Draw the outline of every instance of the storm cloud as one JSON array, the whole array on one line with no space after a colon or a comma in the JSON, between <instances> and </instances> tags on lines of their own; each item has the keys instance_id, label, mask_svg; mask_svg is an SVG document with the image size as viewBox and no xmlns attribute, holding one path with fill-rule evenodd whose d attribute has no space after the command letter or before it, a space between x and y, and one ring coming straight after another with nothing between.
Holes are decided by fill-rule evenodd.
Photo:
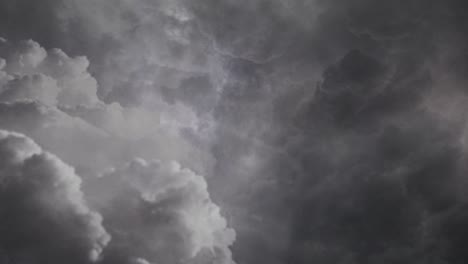
<instances>
[{"instance_id":1,"label":"storm cloud","mask_svg":"<svg viewBox=\"0 0 468 264\"><path fill-rule=\"evenodd\" d=\"M438 1L307 0L199 1L178 0L56 1L2 0L0 6L0 71L0 128L22 133L75 168L83 180L82 192L92 208L103 216L103 226L112 237L98 259L105 263L290 263L466 263L466 187L467 37L466 2L459 0Z\"/></svg>"},{"instance_id":2,"label":"storm cloud","mask_svg":"<svg viewBox=\"0 0 468 264\"><path fill-rule=\"evenodd\" d=\"M77 263L90 263L98 260L110 237L102 225L102 218L100 214L90 209L84 200L81 188L81 178L77 176L72 168L53 155L44 151L30 139L20 134L0 130L0 151L2 156L1 169L1 220L2 224L0 245L2 262L7 263L58 263L62 262Z\"/></svg>"},{"instance_id":3,"label":"storm cloud","mask_svg":"<svg viewBox=\"0 0 468 264\"><path fill-rule=\"evenodd\" d=\"M182 134L184 129L197 127L197 121L188 108L178 108L167 104L164 112L155 112L143 106L122 107L119 103L106 104L97 97L97 82L87 71L89 63L85 57L69 57L59 49L46 50L33 40L16 42L2 40L1 97L1 119L2 128L26 134L76 167L78 172L84 176L83 193L80 188L82 178L76 175L73 169L51 154L42 154L42 149L28 137L12 132L5 132L5 202L5 213L1 215L6 227L13 226L13 230L5 229L2 251L5 261L35 263L60 263L64 261L114 263L170 263L178 262L191 263L207 262L218 263L233 263L230 247L235 239L235 231L229 228L217 205L210 200L205 179L171 159L183 159L180 155L192 155L189 151L197 151ZM70 186L66 185L55 195L48 190L61 187L62 178L70 180ZM44 213L44 226L29 220L37 212L41 218ZM162 159L148 163L137 156ZM114 168L129 160L135 160L123 168ZM97 212L89 210L84 197ZM34 245L42 240L51 241L43 245ZM40 211L44 199L45 213ZM71 205L62 205L69 198ZM50 229L51 233L43 232L43 228ZM88 219L91 223L87 226L83 222ZM86 232L90 232L88 242ZM70 211L71 216L63 215ZM77 230L83 226L85 231Z\"/></svg>"}]
</instances>

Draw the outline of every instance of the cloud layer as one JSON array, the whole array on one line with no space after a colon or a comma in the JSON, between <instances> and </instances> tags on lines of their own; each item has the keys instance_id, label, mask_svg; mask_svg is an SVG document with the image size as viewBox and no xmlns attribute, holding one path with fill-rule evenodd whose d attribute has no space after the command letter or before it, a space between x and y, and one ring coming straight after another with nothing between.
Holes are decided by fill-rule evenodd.
<instances>
[{"instance_id":1,"label":"cloud layer","mask_svg":"<svg viewBox=\"0 0 468 264\"><path fill-rule=\"evenodd\" d=\"M84 194L104 216L104 225L113 238L103 256L108 263L142 263L183 261L193 255L196 263L222 262L230 258L231 231L217 212L217 207L237 231L232 256L239 263L466 263L468 258L464 252L466 221L466 105L467 37L466 1L409 0L403 1L341 0L260 0L246 1L176 0L56 1L0 0L0 34L9 39L0 46L0 127L24 133L74 167L83 177ZM153 231L174 238L170 244L160 244ZM172 190L170 195L160 197L162 185ZM119 215L119 204L127 204L128 212ZM146 213L156 208L163 210L153 216ZM177 254L171 255L165 251L172 245ZM184 214L193 215L194 222L186 221ZM153 254L147 245L155 246Z\"/></svg>"}]
</instances>

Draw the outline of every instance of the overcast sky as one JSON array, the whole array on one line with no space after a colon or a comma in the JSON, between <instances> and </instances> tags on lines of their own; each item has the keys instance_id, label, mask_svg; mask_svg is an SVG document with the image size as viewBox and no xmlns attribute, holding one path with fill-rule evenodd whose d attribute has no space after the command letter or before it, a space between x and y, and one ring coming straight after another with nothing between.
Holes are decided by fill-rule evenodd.
<instances>
[{"instance_id":1,"label":"overcast sky","mask_svg":"<svg viewBox=\"0 0 468 264\"><path fill-rule=\"evenodd\" d=\"M465 248L468 243L468 87L468 4L461 0L81 0L0 0L0 263L11 264L311 264L466 264L468 257Z\"/></svg>"}]
</instances>

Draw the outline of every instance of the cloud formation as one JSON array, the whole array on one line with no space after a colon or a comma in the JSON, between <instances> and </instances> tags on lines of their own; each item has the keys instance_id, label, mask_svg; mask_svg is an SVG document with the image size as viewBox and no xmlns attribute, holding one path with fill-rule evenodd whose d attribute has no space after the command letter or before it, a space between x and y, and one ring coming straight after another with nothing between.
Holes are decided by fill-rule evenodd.
<instances>
[{"instance_id":1,"label":"cloud formation","mask_svg":"<svg viewBox=\"0 0 468 264\"><path fill-rule=\"evenodd\" d=\"M123 107L118 103L107 104L99 99L97 93L97 83L87 70L89 63L85 57L69 57L58 48L47 51L34 41L23 41L16 43L2 40L0 57L4 57L0 74L0 101L5 111L2 111L4 128L17 130L30 136L77 167L90 167L102 170L112 166L116 161L125 162L136 156L169 160L175 159L187 163L203 173L208 166L204 167L211 157L209 153L201 152L190 143L183 133L202 132L207 136L213 125L209 120L200 120L192 109L179 103L173 105L163 102L156 106L139 106ZM86 152L92 149L99 154L91 158ZM75 148L77 142L83 146L80 151ZM193 156L197 156L201 159L196 161ZM14 116L20 114L20 119Z\"/></svg>"},{"instance_id":2,"label":"cloud formation","mask_svg":"<svg viewBox=\"0 0 468 264\"><path fill-rule=\"evenodd\" d=\"M38 230L29 237L20 236L21 232L29 232L29 216L15 227L14 233L5 233L4 250L6 258L15 261L30 261L29 258L36 258L38 263L62 263L69 255L78 263L97 261L104 263L169 263L179 262L190 263L233 263L230 247L235 239L235 232L229 228L217 205L212 202L204 178L174 162L167 161L176 158L183 161L185 157L201 170L206 163L200 163L191 157L198 151L183 135L184 131L199 129L198 119L188 107L165 104L156 109L135 106L123 107L118 103L107 104L98 98L96 81L87 71L89 62L83 57L70 58L63 51L56 49L47 51L34 41L22 41L16 44L2 39L0 77L0 126L5 129L24 133L72 164L85 175L84 190L86 197L102 215L91 212L83 218L89 218L92 231L104 233L97 238L90 234L91 249L83 241L86 233L76 229L69 238L68 233L47 245L35 247L29 244L50 238ZM44 177L34 181L47 185L50 177L52 188L57 185L54 178L72 177L70 185L65 187L72 197L53 197L46 201L51 214L62 213L62 203L70 199L73 205L83 202L83 194L80 189L81 182L72 169L50 154L41 154L42 150L28 138L11 133L28 142L7 150L5 159L6 175L11 173L8 156L13 156L12 162L22 162L27 173ZM58 220L45 218L45 225L57 225L55 232L62 233L74 228L75 224L81 227L82 221L59 215ZM113 167L126 162L136 156L158 158L162 161L148 163L141 159L136 160L127 166L101 178L96 177ZM15 218L30 212L29 204L24 208L13 203L9 209ZM32 210L36 210L34 202L42 203L43 190L26 190L31 196ZM76 236L77 242L56 255L49 253ZM15 197L23 197L22 188L13 186L5 195ZM38 149L15 153L16 149L29 144ZM74 214L86 214L84 205L78 205ZM88 250L89 260L79 255ZM112 240L105 249L111 235ZM122 204L127 204L123 211Z\"/></svg>"},{"instance_id":3,"label":"cloud formation","mask_svg":"<svg viewBox=\"0 0 468 264\"><path fill-rule=\"evenodd\" d=\"M98 102L97 94L97 85L96 81L87 71L90 62L84 57L80 57L70 58L62 51L58 49L53 49L48 52L37 43L31 40L27 41L22 41L17 44L2 40L1 43L0 55L3 59L2 76L2 101L11 101L28 99L37 100L52 105L66 105L70 106L83 105L91 105Z\"/></svg>"},{"instance_id":4,"label":"cloud formation","mask_svg":"<svg viewBox=\"0 0 468 264\"><path fill-rule=\"evenodd\" d=\"M146 161L141 159L137 159L122 167L111 171L93 182L89 191L94 200L103 210L105 217L105 225L112 231L113 239L110 245L111 252L128 252L128 257L142 257L152 263L233 263L229 247L235 241L235 232L227 226L226 220L221 216L219 207L213 203L207 190L207 185L205 179L175 162Z\"/></svg>"},{"instance_id":5,"label":"cloud formation","mask_svg":"<svg viewBox=\"0 0 468 264\"><path fill-rule=\"evenodd\" d=\"M140 156L147 161L136 162L156 179L164 179L151 160L159 160L164 168L174 160L198 174L205 175L210 195L236 229L237 242L232 246L234 258L240 263L466 263L464 230L466 199L466 104L467 38L466 1L409 0L405 1L335 0L326 1L304 0L281 1L177 0L56 1L0 0L0 34L13 40L1 57L0 126L26 134L83 172L85 194L101 170L110 167L123 172L122 165ZM148 251L137 252L119 233L104 261L144 263L171 256L154 256ZM131 219L141 221L135 206L145 200L137 184L118 180L101 185L129 190L129 194L122 195L120 202L135 201L129 215L113 225L122 229ZM190 243L174 243L181 256L191 255L198 241L210 241L195 233L187 239ZM177 226L186 231L195 228L172 215L177 225L154 223L158 228ZM127 235L150 241L136 228ZM97 194L100 190L93 190L90 200L99 205ZM31 42L16 43L23 39L34 39L47 49ZM115 203L110 202L109 214L116 215ZM200 250L198 255L211 256L211 251ZM187 206L176 207L175 212L189 210ZM61 56L57 46L72 57ZM110 181L108 175L97 181ZM126 171L130 176L140 172Z\"/></svg>"},{"instance_id":6,"label":"cloud formation","mask_svg":"<svg viewBox=\"0 0 468 264\"><path fill-rule=\"evenodd\" d=\"M1 203L0 218L1 225L0 234L0 257L4 263L90 263L98 260L110 237L102 225L102 218L100 214L90 209L84 199L81 189L81 179L75 173L73 168L63 162L55 156L43 150L29 138L19 134L2 130L0 134L0 151L1 155L0 172L1 185L0 190Z\"/></svg>"}]
</instances>

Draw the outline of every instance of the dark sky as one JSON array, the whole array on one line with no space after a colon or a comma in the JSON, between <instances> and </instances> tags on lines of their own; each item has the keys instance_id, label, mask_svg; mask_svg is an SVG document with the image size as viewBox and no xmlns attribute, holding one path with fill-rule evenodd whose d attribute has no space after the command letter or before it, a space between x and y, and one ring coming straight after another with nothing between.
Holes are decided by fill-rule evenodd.
<instances>
[{"instance_id":1,"label":"dark sky","mask_svg":"<svg viewBox=\"0 0 468 264\"><path fill-rule=\"evenodd\" d=\"M0 188L0 219L0 225L12 228L0 228L0 261L10 264L100 263L167 264L259 264L461 264L468 263L468 210L467 147L468 79L468 4L461 0L132 0L0 0L0 81L0 129L10 131L0 135ZM82 181L81 187L69 182L54 192L44 192L63 180ZM57 225L57 235L38 230ZM29 221L30 214L42 215L38 223ZM29 146L36 143L42 147L32 152ZM77 171L63 173L62 165ZM75 234L77 225L84 234ZM36 174L32 165L41 167Z\"/></svg>"}]
</instances>

